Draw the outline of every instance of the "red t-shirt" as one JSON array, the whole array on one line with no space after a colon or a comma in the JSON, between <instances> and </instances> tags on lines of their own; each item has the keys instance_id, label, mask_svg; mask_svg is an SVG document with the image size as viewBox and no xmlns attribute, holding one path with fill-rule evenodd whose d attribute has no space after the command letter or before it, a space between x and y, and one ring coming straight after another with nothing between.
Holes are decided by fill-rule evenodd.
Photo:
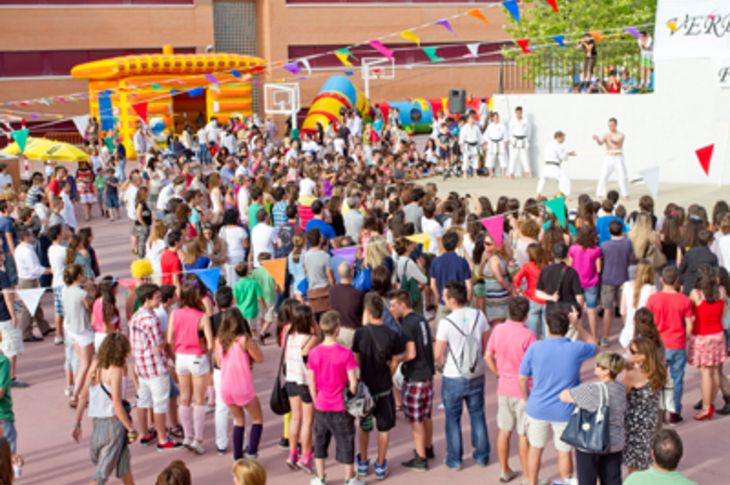
<instances>
[{"instance_id":1,"label":"red t-shirt","mask_svg":"<svg viewBox=\"0 0 730 485\"><path fill-rule=\"evenodd\" d=\"M537 283L541 269L534 262L530 261L521 267L514 277L514 285L517 287L521 287L523 278L526 282L526 288L523 295L538 304L543 304L546 302L536 296L536 291Z\"/></svg>"},{"instance_id":2,"label":"red t-shirt","mask_svg":"<svg viewBox=\"0 0 730 485\"><path fill-rule=\"evenodd\" d=\"M60 180L56 178L52 178L50 182L49 181L48 189L56 196L60 196L61 192L61 190L58 185L59 185Z\"/></svg>"},{"instance_id":3,"label":"red t-shirt","mask_svg":"<svg viewBox=\"0 0 730 485\"><path fill-rule=\"evenodd\" d=\"M178 274L182 271L182 265L179 257L176 252L168 249L163 252L161 256L161 261L162 283L164 285L174 284L174 276Z\"/></svg>"},{"instance_id":4,"label":"red t-shirt","mask_svg":"<svg viewBox=\"0 0 730 485\"><path fill-rule=\"evenodd\" d=\"M685 295L681 293L667 293L662 291L654 294L648 300L646 307L654 314L656 326L664 343L665 348L671 350L677 350L686 348L686 327L684 319L693 315L693 307L690 299Z\"/></svg>"},{"instance_id":5,"label":"red t-shirt","mask_svg":"<svg viewBox=\"0 0 730 485\"><path fill-rule=\"evenodd\" d=\"M700 304L695 307L695 321L693 325L693 335L712 335L724 332L722 321L725 304L725 300L720 300L710 303L704 299Z\"/></svg>"}]
</instances>

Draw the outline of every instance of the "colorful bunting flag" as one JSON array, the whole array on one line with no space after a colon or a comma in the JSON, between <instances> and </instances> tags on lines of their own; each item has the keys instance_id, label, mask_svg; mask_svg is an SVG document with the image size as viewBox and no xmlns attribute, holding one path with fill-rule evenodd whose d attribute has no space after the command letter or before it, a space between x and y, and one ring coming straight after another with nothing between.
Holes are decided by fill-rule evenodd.
<instances>
[{"instance_id":1,"label":"colorful bunting flag","mask_svg":"<svg viewBox=\"0 0 730 485\"><path fill-rule=\"evenodd\" d=\"M429 244L430 242L430 238L427 234L423 233L418 233L420 234L414 234L406 237L405 239L425 246Z\"/></svg>"},{"instance_id":2,"label":"colorful bunting flag","mask_svg":"<svg viewBox=\"0 0 730 485\"><path fill-rule=\"evenodd\" d=\"M636 38L640 38L640 35L636 27L628 27L624 29L625 32L629 34L633 37Z\"/></svg>"},{"instance_id":3,"label":"colorful bunting flag","mask_svg":"<svg viewBox=\"0 0 730 485\"><path fill-rule=\"evenodd\" d=\"M44 288L30 288L28 289L20 289L16 290L17 295L21 300L30 314L34 315L37 309L41 299L46 289Z\"/></svg>"},{"instance_id":4,"label":"colorful bunting flag","mask_svg":"<svg viewBox=\"0 0 730 485\"><path fill-rule=\"evenodd\" d=\"M137 282L137 280L132 278L128 278L130 279L121 279L117 280L117 283L122 286L126 288L127 290L132 291L136 288Z\"/></svg>"},{"instance_id":5,"label":"colorful bunting flag","mask_svg":"<svg viewBox=\"0 0 730 485\"><path fill-rule=\"evenodd\" d=\"M454 33L453 29L449 21L445 19L434 22L436 25L440 25L441 26L451 33Z\"/></svg>"},{"instance_id":6,"label":"colorful bunting flag","mask_svg":"<svg viewBox=\"0 0 730 485\"><path fill-rule=\"evenodd\" d=\"M711 161L714 149L714 143L696 150L696 155L703 171L709 176L710 166Z\"/></svg>"},{"instance_id":7,"label":"colorful bunting flag","mask_svg":"<svg viewBox=\"0 0 730 485\"><path fill-rule=\"evenodd\" d=\"M471 56L474 57L478 57L478 53L480 44L479 42L474 42L476 43L471 43L466 45L468 49Z\"/></svg>"},{"instance_id":8,"label":"colorful bunting flag","mask_svg":"<svg viewBox=\"0 0 730 485\"><path fill-rule=\"evenodd\" d=\"M666 25L670 30L673 35L678 29L678 26L676 21L674 20L670 20L666 22Z\"/></svg>"},{"instance_id":9,"label":"colorful bunting flag","mask_svg":"<svg viewBox=\"0 0 730 485\"><path fill-rule=\"evenodd\" d=\"M394 55L393 51L389 49L385 46L378 40L373 40L368 43L372 47L382 55L390 60L394 60Z\"/></svg>"},{"instance_id":10,"label":"colorful bunting flag","mask_svg":"<svg viewBox=\"0 0 730 485\"><path fill-rule=\"evenodd\" d=\"M23 129L12 131L11 136L13 140L17 143L21 154L24 153L27 144L27 140L29 136L29 130L26 128L21 128Z\"/></svg>"},{"instance_id":11,"label":"colorful bunting flag","mask_svg":"<svg viewBox=\"0 0 730 485\"><path fill-rule=\"evenodd\" d=\"M556 35L551 37L558 45L564 47L565 45L565 36L563 35Z\"/></svg>"},{"instance_id":12,"label":"colorful bunting flag","mask_svg":"<svg viewBox=\"0 0 730 485\"><path fill-rule=\"evenodd\" d=\"M101 131L110 131L114 128L113 113L111 98L108 92L106 91L101 93L100 93L98 101L100 118L101 126Z\"/></svg>"},{"instance_id":13,"label":"colorful bunting flag","mask_svg":"<svg viewBox=\"0 0 730 485\"><path fill-rule=\"evenodd\" d=\"M502 2L503 6L518 24L521 23L519 6L516 0L507 0Z\"/></svg>"},{"instance_id":14,"label":"colorful bunting flag","mask_svg":"<svg viewBox=\"0 0 730 485\"><path fill-rule=\"evenodd\" d=\"M148 118L148 102L139 102L141 103L136 103L131 106L139 118L146 122Z\"/></svg>"},{"instance_id":15,"label":"colorful bunting flag","mask_svg":"<svg viewBox=\"0 0 730 485\"><path fill-rule=\"evenodd\" d=\"M592 31L594 32L589 32L589 34L595 41L596 42L601 42L602 40L602 33L598 31Z\"/></svg>"},{"instance_id":16,"label":"colorful bunting flag","mask_svg":"<svg viewBox=\"0 0 730 485\"><path fill-rule=\"evenodd\" d=\"M545 202L545 207L556 216L557 220L561 227L566 228L566 222L565 200L562 196L558 198L552 199Z\"/></svg>"},{"instance_id":17,"label":"colorful bunting flag","mask_svg":"<svg viewBox=\"0 0 730 485\"><path fill-rule=\"evenodd\" d=\"M503 243L504 227L504 215L499 215L491 217L485 218L480 220L481 224L484 226L492 240L493 240L498 248L501 248Z\"/></svg>"},{"instance_id":18,"label":"colorful bunting flag","mask_svg":"<svg viewBox=\"0 0 730 485\"><path fill-rule=\"evenodd\" d=\"M415 34L414 32L410 31L404 31L399 33L400 37L407 41L415 43L420 47L420 37Z\"/></svg>"},{"instance_id":19,"label":"colorful bunting flag","mask_svg":"<svg viewBox=\"0 0 730 485\"><path fill-rule=\"evenodd\" d=\"M652 195L652 197L656 198L658 194L659 180L659 176L660 168L661 167L657 166L652 167L640 170L639 173L648 189Z\"/></svg>"},{"instance_id":20,"label":"colorful bunting flag","mask_svg":"<svg viewBox=\"0 0 730 485\"><path fill-rule=\"evenodd\" d=\"M301 72L301 68L299 66L297 62L289 62L291 63L287 63L282 67L286 70L290 72L295 75Z\"/></svg>"},{"instance_id":21,"label":"colorful bunting flag","mask_svg":"<svg viewBox=\"0 0 730 485\"><path fill-rule=\"evenodd\" d=\"M352 66L353 64L349 61L349 57L353 55L352 54L348 48L343 48L336 51L335 50L335 54L342 64L346 66Z\"/></svg>"},{"instance_id":22,"label":"colorful bunting flag","mask_svg":"<svg viewBox=\"0 0 730 485\"><path fill-rule=\"evenodd\" d=\"M354 72L352 71L345 71L345 75L349 76L353 76L354 74Z\"/></svg>"},{"instance_id":23,"label":"colorful bunting flag","mask_svg":"<svg viewBox=\"0 0 730 485\"><path fill-rule=\"evenodd\" d=\"M285 283L287 267L287 257L269 260L261 261L261 266L265 268L269 273L274 280L277 286L282 289L285 287Z\"/></svg>"},{"instance_id":24,"label":"colorful bunting flag","mask_svg":"<svg viewBox=\"0 0 730 485\"><path fill-rule=\"evenodd\" d=\"M219 284L220 276L220 267L213 267L197 272L196 274L198 278L213 295L217 292Z\"/></svg>"},{"instance_id":25,"label":"colorful bunting flag","mask_svg":"<svg viewBox=\"0 0 730 485\"><path fill-rule=\"evenodd\" d=\"M515 41L517 44L525 54L528 54L532 52L528 47L529 43L530 43L530 39L524 38L522 39L518 39Z\"/></svg>"},{"instance_id":26,"label":"colorful bunting flag","mask_svg":"<svg viewBox=\"0 0 730 485\"><path fill-rule=\"evenodd\" d=\"M82 137L84 137L90 120L90 115L81 115L72 117L72 120L77 130Z\"/></svg>"},{"instance_id":27,"label":"colorful bunting flag","mask_svg":"<svg viewBox=\"0 0 730 485\"><path fill-rule=\"evenodd\" d=\"M160 84L156 83L152 83L151 86L153 89L158 91L163 90L162 86Z\"/></svg>"},{"instance_id":28,"label":"colorful bunting flag","mask_svg":"<svg viewBox=\"0 0 730 485\"><path fill-rule=\"evenodd\" d=\"M219 84L219 80L212 74L205 74L204 77L212 83L215 84Z\"/></svg>"},{"instance_id":29,"label":"colorful bunting flag","mask_svg":"<svg viewBox=\"0 0 730 485\"><path fill-rule=\"evenodd\" d=\"M475 8L468 11L467 12L468 15L473 17L479 20L485 24L485 25L489 25L489 21L488 20L480 8Z\"/></svg>"},{"instance_id":30,"label":"colorful bunting flag","mask_svg":"<svg viewBox=\"0 0 730 485\"><path fill-rule=\"evenodd\" d=\"M297 61L302 64L307 73L307 76L311 76L312 72L311 65L309 59L305 58L302 58Z\"/></svg>"},{"instance_id":31,"label":"colorful bunting flag","mask_svg":"<svg viewBox=\"0 0 730 485\"><path fill-rule=\"evenodd\" d=\"M428 47L423 47L422 49L424 52L428 57L431 62L439 62L444 61L444 58L438 56L436 52L437 48L438 47L432 46Z\"/></svg>"},{"instance_id":32,"label":"colorful bunting flag","mask_svg":"<svg viewBox=\"0 0 730 485\"><path fill-rule=\"evenodd\" d=\"M558 13L559 11L557 3L557 0L546 0L548 4L552 7L555 12Z\"/></svg>"},{"instance_id":33,"label":"colorful bunting flag","mask_svg":"<svg viewBox=\"0 0 730 485\"><path fill-rule=\"evenodd\" d=\"M188 95L192 97L195 97L203 94L204 93L204 89L201 87L198 87L191 89L188 91Z\"/></svg>"},{"instance_id":34,"label":"colorful bunting flag","mask_svg":"<svg viewBox=\"0 0 730 485\"><path fill-rule=\"evenodd\" d=\"M105 137L104 140L104 142L109 152L114 152L115 146L114 148L114 143L111 137Z\"/></svg>"},{"instance_id":35,"label":"colorful bunting flag","mask_svg":"<svg viewBox=\"0 0 730 485\"><path fill-rule=\"evenodd\" d=\"M358 246L350 246L346 247L338 248L332 250L332 254L343 259L347 262L352 266L354 266L358 249Z\"/></svg>"},{"instance_id":36,"label":"colorful bunting flag","mask_svg":"<svg viewBox=\"0 0 730 485\"><path fill-rule=\"evenodd\" d=\"M229 71L231 75L232 75L237 78L241 78L242 77L242 73L240 71L236 70L233 70Z\"/></svg>"}]
</instances>

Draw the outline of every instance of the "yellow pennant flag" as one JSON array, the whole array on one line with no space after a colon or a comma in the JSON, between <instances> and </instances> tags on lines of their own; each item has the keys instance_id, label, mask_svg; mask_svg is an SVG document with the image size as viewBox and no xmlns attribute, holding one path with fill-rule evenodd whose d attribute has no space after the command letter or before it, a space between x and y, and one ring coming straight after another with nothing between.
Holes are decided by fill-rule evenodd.
<instances>
[{"instance_id":1,"label":"yellow pennant flag","mask_svg":"<svg viewBox=\"0 0 730 485\"><path fill-rule=\"evenodd\" d=\"M348 54L344 52L335 52L335 54L342 64L346 66L350 66L354 65L348 60Z\"/></svg>"},{"instance_id":2,"label":"yellow pennant flag","mask_svg":"<svg viewBox=\"0 0 730 485\"><path fill-rule=\"evenodd\" d=\"M674 20L669 20L666 24L669 29L670 29L672 33L676 32L678 30L678 26L676 21Z\"/></svg>"},{"instance_id":3,"label":"yellow pennant flag","mask_svg":"<svg viewBox=\"0 0 730 485\"><path fill-rule=\"evenodd\" d=\"M420 37L417 36L414 32L410 31L404 31L399 33L400 37L407 41L415 43L420 47Z\"/></svg>"},{"instance_id":4,"label":"yellow pennant flag","mask_svg":"<svg viewBox=\"0 0 730 485\"><path fill-rule=\"evenodd\" d=\"M430 240L430 238L427 234L423 233L418 233L420 234L414 234L406 237L407 240L414 242L418 244L425 245L429 244Z\"/></svg>"}]
</instances>

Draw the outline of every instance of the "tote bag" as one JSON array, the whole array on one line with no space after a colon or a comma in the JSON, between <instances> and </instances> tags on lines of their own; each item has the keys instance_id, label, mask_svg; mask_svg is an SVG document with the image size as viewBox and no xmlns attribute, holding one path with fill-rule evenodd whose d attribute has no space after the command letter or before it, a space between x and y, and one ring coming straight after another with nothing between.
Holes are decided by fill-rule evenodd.
<instances>
[{"instance_id":1,"label":"tote bag","mask_svg":"<svg viewBox=\"0 0 730 485\"><path fill-rule=\"evenodd\" d=\"M599 405L597 410L593 412L581 408L576 406L567 426L561 436L562 441L578 449L596 453L603 453L609 450L609 418L608 391L607 386L603 383L599 383Z\"/></svg>"}]
</instances>

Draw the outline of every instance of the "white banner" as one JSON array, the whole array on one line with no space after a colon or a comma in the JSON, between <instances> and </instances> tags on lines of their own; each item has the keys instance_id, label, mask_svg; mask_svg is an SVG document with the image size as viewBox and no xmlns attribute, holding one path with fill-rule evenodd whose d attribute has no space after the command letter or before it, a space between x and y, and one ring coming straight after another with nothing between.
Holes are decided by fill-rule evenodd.
<instances>
[{"instance_id":1,"label":"white banner","mask_svg":"<svg viewBox=\"0 0 730 485\"><path fill-rule=\"evenodd\" d=\"M711 58L726 57L730 51L730 2L726 0L658 0L655 31L655 59L661 60L697 58Z\"/></svg>"},{"instance_id":2,"label":"white banner","mask_svg":"<svg viewBox=\"0 0 730 485\"><path fill-rule=\"evenodd\" d=\"M714 64L715 71L714 73L717 80L718 86L725 89L730 89L730 58L723 59L717 59Z\"/></svg>"},{"instance_id":3,"label":"white banner","mask_svg":"<svg viewBox=\"0 0 730 485\"><path fill-rule=\"evenodd\" d=\"M30 289L21 289L15 290L18 296L26 307L28 311L31 315L34 315L37 308L44 293L47 288L32 288Z\"/></svg>"}]
</instances>

